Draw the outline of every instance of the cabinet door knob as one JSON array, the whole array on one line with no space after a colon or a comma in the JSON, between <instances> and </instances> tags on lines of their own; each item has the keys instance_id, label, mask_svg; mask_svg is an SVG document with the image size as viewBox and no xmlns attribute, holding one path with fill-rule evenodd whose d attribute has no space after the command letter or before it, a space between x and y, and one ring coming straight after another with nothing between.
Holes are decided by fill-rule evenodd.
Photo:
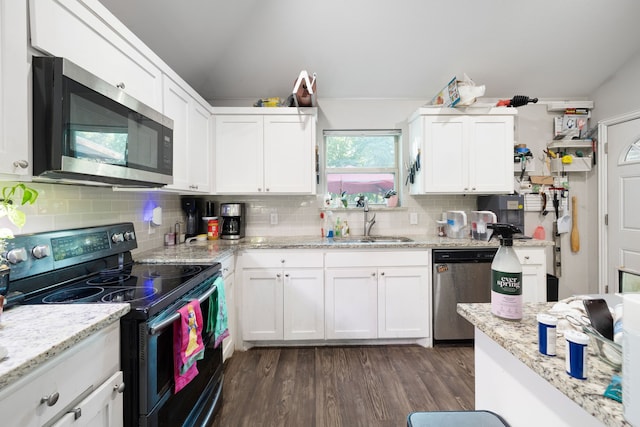
<instances>
[{"instance_id":1,"label":"cabinet door knob","mask_svg":"<svg viewBox=\"0 0 640 427\"><path fill-rule=\"evenodd\" d=\"M55 392L47 396L42 397L40 403L46 403L46 405L50 407L54 406L57 402L59 398L59 392Z\"/></svg>"},{"instance_id":2,"label":"cabinet door knob","mask_svg":"<svg viewBox=\"0 0 640 427\"><path fill-rule=\"evenodd\" d=\"M125 83L123 82L119 82L121 83L116 84L116 87L120 89L125 89Z\"/></svg>"},{"instance_id":3,"label":"cabinet door knob","mask_svg":"<svg viewBox=\"0 0 640 427\"><path fill-rule=\"evenodd\" d=\"M288 272L286 275L285 273L285 277L288 278L289 276Z\"/></svg>"},{"instance_id":4,"label":"cabinet door knob","mask_svg":"<svg viewBox=\"0 0 640 427\"><path fill-rule=\"evenodd\" d=\"M285 259L281 259L280 261L283 265L285 263Z\"/></svg>"},{"instance_id":5,"label":"cabinet door knob","mask_svg":"<svg viewBox=\"0 0 640 427\"><path fill-rule=\"evenodd\" d=\"M262 188L258 188L258 192L261 192L262 190Z\"/></svg>"},{"instance_id":6,"label":"cabinet door knob","mask_svg":"<svg viewBox=\"0 0 640 427\"><path fill-rule=\"evenodd\" d=\"M386 274L383 272L381 272L381 276L384 276Z\"/></svg>"},{"instance_id":7,"label":"cabinet door knob","mask_svg":"<svg viewBox=\"0 0 640 427\"><path fill-rule=\"evenodd\" d=\"M125 383L123 382L124 383L116 384L114 385L113 390L117 392L118 393L123 393L125 389Z\"/></svg>"},{"instance_id":8,"label":"cabinet door knob","mask_svg":"<svg viewBox=\"0 0 640 427\"><path fill-rule=\"evenodd\" d=\"M82 411L81 408L75 408L68 411L74 414L74 420L78 420L82 415Z\"/></svg>"},{"instance_id":9,"label":"cabinet door knob","mask_svg":"<svg viewBox=\"0 0 640 427\"><path fill-rule=\"evenodd\" d=\"M276 276L277 278L281 278L281 274L279 273L277 273Z\"/></svg>"},{"instance_id":10,"label":"cabinet door knob","mask_svg":"<svg viewBox=\"0 0 640 427\"><path fill-rule=\"evenodd\" d=\"M524 256L525 261L526 260L529 260L531 258L528 256Z\"/></svg>"},{"instance_id":11,"label":"cabinet door knob","mask_svg":"<svg viewBox=\"0 0 640 427\"><path fill-rule=\"evenodd\" d=\"M370 275L373 277L377 276L376 275L376 273L374 272Z\"/></svg>"},{"instance_id":12,"label":"cabinet door knob","mask_svg":"<svg viewBox=\"0 0 640 427\"><path fill-rule=\"evenodd\" d=\"M13 166L17 168L20 168L25 169L29 166L29 162L26 160L17 160L13 162Z\"/></svg>"},{"instance_id":13,"label":"cabinet door knob","mask_svg":"<svg viewBox=\"0 0 640 427\"><path fill-rule=\"evenodd\" d=\"M266 188L265 191L269 192L270 191L269 188Z\"/></svg>"}]
</instances>

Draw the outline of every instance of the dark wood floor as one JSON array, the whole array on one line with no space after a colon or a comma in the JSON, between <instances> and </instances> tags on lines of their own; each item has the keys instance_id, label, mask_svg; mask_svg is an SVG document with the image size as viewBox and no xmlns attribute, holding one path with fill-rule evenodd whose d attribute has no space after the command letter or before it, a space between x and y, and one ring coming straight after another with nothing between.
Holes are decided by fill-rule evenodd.
<instances>
[{"instance_id":1,"label":"dark wood floor","mask_svg":"<svg viewBox=\"0 0 640 427\"><path fill-rule=\"evenodd\" d=\"M445 410L470 410L474 408L474 359L472 347L439 347L426 349L418 346L355 346L346 347L255 348L245 352L236 352L225 364L225 372L222 409L215 418L213 427L242 426L358 426L377 427L406 426L407 415L414 411Z\"/></svg>"}]
</instances>

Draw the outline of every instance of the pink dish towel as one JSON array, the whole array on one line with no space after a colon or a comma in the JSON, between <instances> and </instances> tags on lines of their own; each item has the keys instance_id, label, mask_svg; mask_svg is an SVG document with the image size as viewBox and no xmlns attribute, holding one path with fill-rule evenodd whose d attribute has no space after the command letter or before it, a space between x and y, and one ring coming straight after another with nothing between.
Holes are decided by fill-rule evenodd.
<instances>
[{"instance_id":1,"label":"pink dish towel","mask_svg":"<svg viewBox=\"0 0 640 427\"><path fill-rule=\"evenodd\" d=\"M174 392L177 393L189 383L198 373L196 362L202 358L204 354L204 347L201 334L203 325L201 309L198 300L194 299L177 311L180 313L180 319L174 323L174 377L175 383Z\"/></svg>"}]
</instances>

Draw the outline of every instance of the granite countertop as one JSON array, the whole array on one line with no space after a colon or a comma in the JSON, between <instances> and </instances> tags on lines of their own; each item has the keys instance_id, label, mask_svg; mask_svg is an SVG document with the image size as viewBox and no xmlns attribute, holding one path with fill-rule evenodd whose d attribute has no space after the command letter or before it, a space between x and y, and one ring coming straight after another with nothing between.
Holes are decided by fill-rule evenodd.
<instances>
[{"instance_id":1,"label":"granite countertop","mask_svg":"<svg viewBox=\"0 0 640 427\"><path fill-rule=\"evenodd\" d=\"M412 242L359 242L364 236L354 236L331 239L314 236L290 236L246 237L237 241L220 239L214 240L198 241L172 246L160 247L134 255L135 260L139 262L156 263L207 263L218 262L239 250L250 249L404 249L475 248L498 247L499 243L496 239L488 242L468 239L458 239L444 238L425 235L406 235ZM542 247L553 246L553 241L526 239L514 241L514 247Z\"/></svg>"},{"instance_id":2,"label":"granite countertop","mask_svg":"<svg viewBox=\"0 0 640 427\"><path fill-rule=\"evenodd\" d=\"M7 356L0 360L0 390L24 376L41 364L47 361L92 334L117 321L130 310L129 304L63 304L61 305L37 305L19 306L3 311L0 323L0 346L7 349Z\"/></svg>"},{"instance_id":3,"label":"granite countertop","mask_svg":"<svg viewBox=\"0 0 640 427\"><path fill-rule=\"evenodd\" d=\"M551 357L540 354L538 350L536 314L552 309L554 303L526 303L523 307L523 319L519 322L501 320L490 313L490 303L458 303L458 313L527 366L589 413L608 426L629 426L623 415L622 404L602 395L614 374L613 368L598 358L594 345L589 345L588 366L588 379L580 380L570 377L565 371L565 341L562 335L558 337L556 346L557 356Z\"/></svg>"}]
</instances>

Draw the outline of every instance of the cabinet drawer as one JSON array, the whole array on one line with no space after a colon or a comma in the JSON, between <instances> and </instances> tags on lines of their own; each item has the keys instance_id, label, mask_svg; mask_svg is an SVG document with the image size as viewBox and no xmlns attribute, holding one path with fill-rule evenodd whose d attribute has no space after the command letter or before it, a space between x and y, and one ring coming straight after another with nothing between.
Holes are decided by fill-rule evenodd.
<instances>
[{"instance_id":1,"label":"cabinet drawer","mask_svg":"<svg viewBox=\"0 0 640 427\"><path fill-rule=\"evenodd\" d=\"M302 250L253 250L242 253L239 260L242 268L323 268L323 256L322 252Z\"/></svg>"},{"instance_id":2,"label":"cabinet drawer","mask_svg":"<svg viewBox=\"0 0 640 427\"><path fill-rule=\"evenodd\" d=\"M0 414L11 414L16 426L40 426L58 417L61 412L88 395L91 390L101 384L114 373L119 370L120 344L119 323L116 322L95 335L84 340L45 363L5 389L0 394ZM57 394L59 399L51 407L40 401L45 397Z\"/></svg>"},{"instance_id":3,"label":"cabinet drawer","mask_svg":"<svg viewBox=\"0 0 640 427\"><path fill-rule=\"evenodd\" d=\"M546 257L544 249L521 249L519 248L515 250L521 264L526 265L538 265L546 263Z\"/></svg>"},{"instance_id":4,"label":"cabinet drawer","mask_svg":"<svg viewBox=\"0 0 640 427\"><path fill-rule=\"evenodd\" d=\"M350 251L346 252L340 251L331 251L326 253L325 258L325 267L369 267L392 266L396 267L403 266L427 266L429 262L429 250L417 251L384 251L380 252L368 250L369 251Z\"/></svg>"}]
</instances>

